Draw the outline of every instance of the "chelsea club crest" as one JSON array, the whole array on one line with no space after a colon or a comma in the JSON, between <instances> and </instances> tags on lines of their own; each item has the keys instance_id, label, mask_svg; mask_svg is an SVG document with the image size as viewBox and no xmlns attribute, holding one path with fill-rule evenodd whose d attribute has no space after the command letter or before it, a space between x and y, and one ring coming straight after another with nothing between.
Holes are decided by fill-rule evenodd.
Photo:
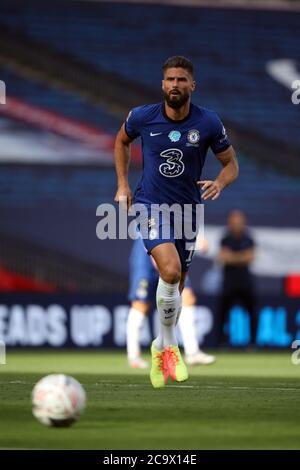
<instances>
[{"instance_id":1,"label":"chelsea club crest","mask_svg":"<svg viewBox=\"0 0 300 470\"><path fill-rule=\"evenodd\" d=\"M179 131L173 130L168 134L168 136L171 141L171 142L175 142L179 141L181 137L181 133Z\"/></svg>"},{"instance_id":2,"label":"chelsea club crest","mask_svg":"<svg viewBox=\"0 0 300 470\"><path fill-rule=\"evenodd\" d=\"M200 139L200 135L198 130L194 129L193 130L189 130L187 138L188 142L192 144L196 144L198 143Z\"/></svg>"}]
</instances>

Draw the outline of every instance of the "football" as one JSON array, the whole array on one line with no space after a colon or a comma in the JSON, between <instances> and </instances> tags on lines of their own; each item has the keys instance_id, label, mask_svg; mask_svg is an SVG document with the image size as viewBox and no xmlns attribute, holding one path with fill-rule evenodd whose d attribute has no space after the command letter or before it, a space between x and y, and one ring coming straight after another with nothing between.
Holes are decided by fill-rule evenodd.
<instances>
[{"instance_id":1,"label":"football","mask_svg":"<svg viewBox=\"0 0 300 470\"><path fill-rule=\"evenodd\" d=\"M44 377L38 381L32 391L32 412L36 419L44 425L58 427L68 427L78 420L84 411L86 403L86 394L81 384L72 377L62 374L53 374Z\"/></svg>"}]
</instances>

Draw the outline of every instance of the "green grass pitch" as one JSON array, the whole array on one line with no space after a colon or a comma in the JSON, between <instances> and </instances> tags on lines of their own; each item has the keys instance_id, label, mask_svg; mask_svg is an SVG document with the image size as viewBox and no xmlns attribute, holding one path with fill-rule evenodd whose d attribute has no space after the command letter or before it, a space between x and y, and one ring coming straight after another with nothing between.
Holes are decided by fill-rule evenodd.
<instances>
[{"instance_id":1,"label":"green grass pitch","mask_svg":"<svg viewBox=\"0 0 300 470\"><path fill-rule=\"evenodd\" d=\"M190 379L183 384L168 383L164 389L154 390L150 384L147 372L129 369L123 352L83 352L7 351L7 365L0 365L0 448L45 449L300 449L300 366L291 364L291 354L287 352L277 353L218 353L217 364L190 368ZM43 376L54 372L72 375L82 383L86 390L88 399L87 409L81 420L72 427L67 429L47 428L36 421L31 413L30 393L36 381Z\"/></svg>"}]
</instances>

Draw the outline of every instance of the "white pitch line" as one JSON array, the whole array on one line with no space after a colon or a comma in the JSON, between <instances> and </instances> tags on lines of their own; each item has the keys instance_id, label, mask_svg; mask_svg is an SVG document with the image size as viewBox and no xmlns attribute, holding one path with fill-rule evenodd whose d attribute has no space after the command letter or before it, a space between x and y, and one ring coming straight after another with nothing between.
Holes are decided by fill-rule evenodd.
<instances>
[{"instance_id":1,"label":"white pitch line","mask_svg":"<svg viewBox=\"0 0 300 470\"><path fill-rule=\"evenodd\" d=\"M172 385L166 385L167 388L175 388L198 389L203 389L222 390L226 389L233 390L250 391L248 390L275 391L295 391L300 392L300 388L284 387L258 387L236 386L230 386L222 385L218 386L196 385L186 385L180 384L176 385L174 384ZM127 384L112 382L101 382L94 385L116 385L119 387L131 388L130 387L142 388L148 387L148 384Z\"/></svg>"},{"instance_id":2,"label":"white pitch line","mask_svg":"<svg viewBox=\"0 0 300 470\"><path fill-rule=\"evenodd\" d=\"M26 384L24 385L29 384L34 384L33 382L19 381L0 381L0 385L15 384L24 384L22 385Z\"/></svg>"},{"instance_id":3,"label":"white pitch line","mask_svg":"<svg viewBox=\"0 0 300 470\"><path fill-rule=\"evenodd\" d=\"M225 389L230 390L251 391L249 390L262 391L295 391L300 392L300 388L286 387L258 387L236 386L227 386L221 384L217 386L211 385L197 385L171 384L165 386L168 388L183 388L188 389L225 390ZM106 381L93 383L92 386L99 386L103 385L116 386L126 388L148 388L149 385L147 383L143 384L128 384ZM10 381L8 382L4 381L0 381L0 385L5 384L28 385L30 384L34 386L35 382L17 381ZM92 385L82 383L83 386L87 386Z\"/></svg>"},{"instance_id":4,"label":"white pitch line","mask_svg":"<svg viewBox=\"0 0 300 470\"><path fill-rule=\"evenodd\" d=\"M228 386L223 387L211 386L197 386L177 385L171 385L168 387L179 388L185 388L206 389L218 389L222 390L226 389L231 390L242 390L240 391L259 390L263 391L267 390L286 391L300 391L300 388L287 388L267 387L248 387Z\"/></svg>"}]
</instances>

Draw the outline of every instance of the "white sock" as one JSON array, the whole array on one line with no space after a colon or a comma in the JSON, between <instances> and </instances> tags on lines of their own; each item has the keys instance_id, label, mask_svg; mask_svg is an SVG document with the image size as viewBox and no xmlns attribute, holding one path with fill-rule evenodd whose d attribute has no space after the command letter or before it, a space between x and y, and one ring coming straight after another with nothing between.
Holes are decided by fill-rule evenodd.
<instances>
[{"instance_id":1,"label":"white sock","mask_svg":"<svg viewBox=\"0 0 300 470\"><path fill-rule=\"evenodd\" d=\"M181 333L185 355L193 355L199 353L199 347L197 338L196 334L195 313L195 306L183 306L182 309L181 314L179 318L178 324Z\"/></svg>"},{"instance_id":2,"label":"white sock","mask_svg":"<svg viewBox=\"0 0 300 470\"><path fill-rule=\"evenodd\" d=\"M176 319L175 325L176 327L179 321L180 315L181 317L182 307L182 297L180 294L180 297L178 309Z\"/></svg>"},{"instance_id":3,"label":"white sock","mask_svg":"<svg viewBox=\"0 0 300 470\"><path fill-rule=\"evenodd\" d=\"M127 321L126 333L127 347L127 351L128 361L133 360L137 358L140 354L140 347L139 338L142 327L145 320L145 315L138 310L134 308L130 308Z\"/></svg>"},{"instance_id":4,"label":"white sock","mask_svg":"<svg viewBox=\"0 0 300 470\"><path fill-rule=\"evenodd\" d=\"M156 294L157 308L160 319L160 329L159 334L155 341L156 346L158 350L163 350L163 348L169 345L178 345L175 332L175 328L176 320L181 303L181 300L179 290L179 282L175 284L170 284L159 278L159 280Z\"/></svg>"}]
</instances>

